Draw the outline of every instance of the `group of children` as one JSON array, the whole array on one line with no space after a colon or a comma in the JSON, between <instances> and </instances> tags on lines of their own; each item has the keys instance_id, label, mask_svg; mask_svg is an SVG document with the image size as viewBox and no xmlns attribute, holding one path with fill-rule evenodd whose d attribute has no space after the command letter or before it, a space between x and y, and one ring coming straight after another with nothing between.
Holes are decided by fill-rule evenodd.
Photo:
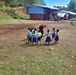
<instances>
[{"instance_id":1,"label":"group of children","mask_svg":"<svg viewBox=\"0 0 76 75\"><path fill-rule=\"evenodd\" d=\"M27 37L29 45L30 44L39 44L41 41L42 37L45 37L46 35L46 41L45 39L46 44L51 44L49 43L53 40L55 40L54 43L58 43L59 39L59 34L58 36L59 29L56 30L54 27L50 33L50 30L48 29L46 34L44 35L42 34L40 29L39 28L37 32L36 28L28 28L28 32ZM52 34L52 39L51 37Z\"/></svg>"},{"instance_id":2,"label":"group of children","mask_svg":"<svg viewBox=\"0 0 76 75\"><path fill-rule=\"evenodd\" d=\"M47 30L47 34L43 36L46 36L46 41L45 39L46 44L50 44L50 42L54 40L54 43L57 44L58 44L59 38L59 34L58 36L59 29L56 30L54 27L50 33L50 30ZM52 35L52 39L51 36L50 35Z\"/></svg>"}]
</instances>

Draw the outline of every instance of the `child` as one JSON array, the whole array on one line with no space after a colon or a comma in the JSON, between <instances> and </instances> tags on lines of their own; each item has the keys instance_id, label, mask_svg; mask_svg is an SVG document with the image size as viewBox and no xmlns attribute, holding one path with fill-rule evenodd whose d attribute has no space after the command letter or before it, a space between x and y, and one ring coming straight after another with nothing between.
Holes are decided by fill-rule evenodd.
<instances>
[{"instance_id":1,"label":"child","mask_svg":"<svg viewBox=\"0 0 76 75\"><path fill-rule=\"evenodd\" d=\"M29 44L30 36L30 28L28 28L27 35L27 39Z\"/></svg>"},{"instance_id":2,"label":"child","mask_svg":"<svg viewBox=\"0 0 76 75\"><path fill-rule=\"evenodd\" d=\"M38 39L36 30L35 28L32 35L33 37L33 42L36 44L38 44Z\"/></svg>"},{"instance_id":3,"label":"child","mask_svg":"<svg viewBox=\"0 0 76 75\"><path fill-rule=\"evenodd\" d=\"M52 41L55 37L55 31L56 33L55 28L53 28L52 33Z\"/></svg>"},{"instance_id":4,"label":"child","mask_svg":"<svg viewBox=\"0 0 76 75\"><path fill-rule=\"evenodd\" d=\"M59 34L58 36L59 29L57 29L55 36L55 42L54 43L58 44L59 38Z\"/></svg>"},{"instance_id":5,"label":"child","mask_svg":"<svg viewBox=\"0 0 76 75\"><path fill-rule=\"evenodd\" d=\"M42 35L40 30L39 29L37 34L38 38L38 41L41 42Z\"/></svg>"},{"instance_id":6,"label":"child","mask_svg":"<svg viewBox=\"0 0 76 75\"><path fill-rule=\"evenodd\" d=\"M31 44L32 42L32 38L31 40L32 36L32 32L31 28L28 28L28 36L27 34L28 39L28 43Z\"/></svg>"},{"instance_id":7,"label":"child","mask_svg":"<svg viewBox=\"0 0 76 75\"><path fill-rule=\"evenodd\" d=\"M46 44L48 44L49 45L51 41L51 39L50 34L51 34L49 30L47 30L47 34L45 35L46 37Z\"/></svg>"}]
</instances>

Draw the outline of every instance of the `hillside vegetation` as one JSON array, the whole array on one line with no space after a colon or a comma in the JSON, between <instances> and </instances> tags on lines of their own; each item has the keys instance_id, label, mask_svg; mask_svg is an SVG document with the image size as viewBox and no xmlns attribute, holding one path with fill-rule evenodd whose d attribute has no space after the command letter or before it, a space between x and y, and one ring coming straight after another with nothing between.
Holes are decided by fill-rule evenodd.
<instances>
[{"instance_id":1,"label":"hillside vegetation","mask_svg":"<svg viewBox=\"0 0 76 75\"><path fill-rule=\"evenodd\" d=\"M24 8L27 7L29 5L34 4L38 4L45 5L45 4L44 0L29 0L31 1L25 0L1 0L0 3L0 19L6 19L10 18L19 19L25 19L23 20L29 19L29 15L25 14L27 13L27 9Z\"/></svg>"},{"instance_id":2,"label":"hillside vegetation","mask_svg":"<svg viewBox=\"0 0 76 75\"><path fill-rule=\"evenodd\" d=\"M24 8L26 7L33 4L47 5L46 4L44 0L0 0L0 19L14 18L14 19L24 19L24 20L29 19L29 15L26 14L27 13L27 9ZM76 0L70 0L70 3L67 5L67 7L63 7L63 10L67 9L66 10L70 10L70 11L76 12ZM7 7L9 7L8 9ZM22 7L20 8L20 7ZM2 14L2 13L4 13ZM58 8L58 7L57 7ZM19 9L18 9L19 8ZM21 9L22 8L22 9Z\"/></svg>"},{"instance_id":3,"label":"hillside vegetation","mask_svg":"<svg viewBox=\"0 0 76 75\"><path fill-rule=\"evenodd\" d=\"M19 9L21 8L0 8L0 19L5 19L9 18L16 19L24 19L22 20L27 19L29 19L27 17L29 16L27 15L25 10L23 8Z\"/></svg>"},{"instance_id":4,"label":"hillside vegetation","mask_svg":"<svg viewBox=\"0 0 76 75\"><path fill-rule=\"evenodd\" d=\"M1 8L4 3L6 6L15 7L21 6L25 5L25 6L33 4L38 4L45 5L45 4L44 0L1 0L1 4L0 2ZM2 2L3 2L3 3L2 4Z\"/></svg>"},{"instance_id":5,"label":"hillside vegetation","mask_svg":"<svg viewBox=\"0 0 76 75\"><path fill-rule=\"evenodd\" d=\"M0 19L10 19L11 18L7 13L0 11Z\"/></svg>"}]
</instances>

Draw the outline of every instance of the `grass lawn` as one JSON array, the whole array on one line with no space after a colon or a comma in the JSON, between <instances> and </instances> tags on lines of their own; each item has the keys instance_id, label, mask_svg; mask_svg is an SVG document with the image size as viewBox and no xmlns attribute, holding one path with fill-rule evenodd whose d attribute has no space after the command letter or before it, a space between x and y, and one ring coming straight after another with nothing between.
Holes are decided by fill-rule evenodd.
<instances>
[{"instance_id":1,"label":"grass lawn","mask_svg":"<svg viewBox=\"0 0 76 75\"><path fill-rule=\"evenodd\" d=\"M32 22L32 24L39 23L39 24L42 23L46 24L51 30L53 27L60 29L59 35L60 37L59 44L55 45L53 43L54 41L51 42L51 45L48 46L44 44L45 42L45 37L43 37L42 42L42 44L40 45L33 46L26 44L25 45L25 40L27 32L27 29L24 29L10 30L3 28L2 30L0 27L0 75L76 75L76 24L75 20L73 24L73 22L58 22L54 21L56 22L52 22L46 21L48 22L40 21L35 21L31 22L30 20L28 21L21 21L21 23L30 23L30 26ZM9 23L12 24L13 22L19 24L19 20L9 20L7 23L6 19L5 21L0 20L0 24L3 24L4 21L4 24L8 23L9 25ZM46 29L47 31L46 27L44 30L45 30L44 32L46 33ZM10 32L7 32L8 31Z\"/></svg>"}]
</instances>

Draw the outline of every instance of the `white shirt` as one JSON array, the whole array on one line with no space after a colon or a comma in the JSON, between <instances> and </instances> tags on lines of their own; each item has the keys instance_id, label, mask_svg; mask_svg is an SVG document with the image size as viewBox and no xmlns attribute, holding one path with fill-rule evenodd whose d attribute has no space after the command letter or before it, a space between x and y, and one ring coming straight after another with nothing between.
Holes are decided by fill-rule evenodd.
<instances>
[{"instance_id":1,"label":"white shirt","mask_svg":"<svg viewBox=\"0 0 76 75\"><path fill-rule=\"evenodd\" d=\"M40 37L42 36L41 32L38 32L37 36L38 34L38 37Z\"/></svg>"},{"instance_id":2,"label":"white shirt","mask_svg":"<svg viewBox=\"0 0 76 75\"><path fill-rule=\"evenodd\" d=\"M54 30L52 30L52 34L55 34L56 31Z\"/></svg>"},{"instance_id":3,"label":"white shirt","mask_svg":"<svg viewBox=\"0 0 76 75\"><path fill-rule=\"evenodd\" d=\"M46 34L47 36L48 37L49 37L51 33L50 32Z\"/></svg>"},{"instance_id":4,"label":"white shirt","mask_svg":"<svg viewBox=\"0 0 76 75\"><path fill-rule=\"evenodd\" d=\"M55 36L58 36L58 32L56 32Z\"/></svg>"},{"instance_id":5,"label":"white shirt","mask_svg":"<svg viewBox=\"0 0 76 75\"><path fill-rule=\"evenodd\" d=\"M36 32L36 30L34 34L31 35L34 37L38 37Z\"/></svg>"}]
</instances>

